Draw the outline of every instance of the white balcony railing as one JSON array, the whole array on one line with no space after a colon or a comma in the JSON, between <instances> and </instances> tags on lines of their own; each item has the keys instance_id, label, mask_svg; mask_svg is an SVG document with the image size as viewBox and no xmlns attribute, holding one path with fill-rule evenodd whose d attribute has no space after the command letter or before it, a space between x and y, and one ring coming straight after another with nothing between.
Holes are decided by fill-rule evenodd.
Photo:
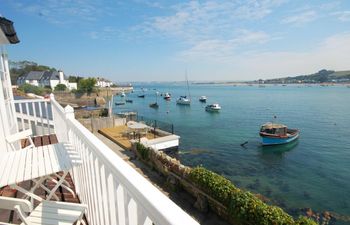
<instances>
[{"instance_id":1,"label":"white balcony railing","mask_svg":"<svg viewBox=\"0 0 350 225\"><path fill-rule=\"evenodd\" d=\"M81 202L88 205L88 210L86 214L87 219L90 225L128 224L132 225L171 224L187 225L199 224L147 180L139 174L130 166L101 141L91 133L75 119L73 109L69 106L62 108L51 96L51 103L55 132L60 142L67 141L71 143L82 159L83 163L82 165L73 169L71 173L76 190Z\"/></svg>"},{"instance_id":2,"label":"white balcony railing","mask_svg":"<svg viewBox=\"0 0 350 225\"><path fill-rule=\"evenodd\" d=\"M30 128L32 129L35 136L41 135L45 135L54 133L54 123L52 119L52 109L50 103L50 99L23 99L19 100L14 100L17 122L19 131L24 130Z\"/></svg>"}]
</instances>

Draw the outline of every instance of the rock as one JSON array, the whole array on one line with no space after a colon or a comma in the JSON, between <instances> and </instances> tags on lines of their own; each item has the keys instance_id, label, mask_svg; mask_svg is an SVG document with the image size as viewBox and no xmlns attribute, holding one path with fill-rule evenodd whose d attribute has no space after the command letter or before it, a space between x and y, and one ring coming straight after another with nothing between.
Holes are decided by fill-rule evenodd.
<instances>
[{"instance_id":1,"label":"rock","mask_svg":"<svg viewBox=\"0 0 350 225\"><path fill-rule=\"evenodd\" d=\"M310 217L314 216L314 214L311 208L306 208L304 209L305 211L306 216L312 218Z\"/></svg>"},{"instance_id":2,"label":"rock","mask_svg":"<svg viewBox=\"0 0 350 225\"><path fill-rule=\"evenodd\" d=\"M263 195L261 194L255 194L255 196L261 200L266 203L271 202L271 200Z\"/></svg>"},{"instance_id":3,"label":"rock","mask_svg":"<svg viewBox=\"0 0 350 225\"><path fill-rule=\"evenodd\" d=\"M331 218L331 213L327 211L325 211L322 213L322 218L323 216L324 220L328 220L328 222Z\"/></svg>"},{"instance_id":4,"label":"rock","mask_svg":"<svg viewBox=\"0 0 350 225\"><path fill-rule=\"evenodd\" d=\"M96 97L95 100L95 105L97 105L101 106L106 104L106 102L104 98L102 97Z\"/></svg>"},{"instance_id":5,"label":"rock","mask_svg":"<svg viewBox=\"0 0 350 225\"><path fill-rule=\"evenodd\" d=\"M307 199L311 199L311 196L308 192L304 191L303 194L304 198Z\"/></svg>"},{"instance_id":6,"label":"rock","mask_svg":"<svg viewBox=\"0 0 350 225\"><path fill-rule=\"evenodd\" d=\"M197 199L194 205L194 207L202 212L206 213L207 211L208 213L209 208L208 201L206 197L206 196L203 195L199 193L197 193Z\"/></svg>"}]
</instances>

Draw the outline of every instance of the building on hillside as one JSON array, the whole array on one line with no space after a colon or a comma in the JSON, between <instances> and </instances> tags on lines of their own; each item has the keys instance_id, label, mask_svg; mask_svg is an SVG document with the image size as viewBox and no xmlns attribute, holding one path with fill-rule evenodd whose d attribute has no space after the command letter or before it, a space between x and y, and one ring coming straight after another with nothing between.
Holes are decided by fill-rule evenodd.
<instances>
[{"instance_id":1,"label":"building on hillside","mask_svg":"<svg viewBox=\"0 0 350 225\"><path fill-rule=\"evenodd\" d=\"M31 71L26 74L22 76L17 79L17 85L21 85L27 83L36 86L45 87L49 87L53 89L59 84L64 84L69 90L76 89L77 89L77 83L70 83L67 78L62 71Z\"/></svg>"},{"instance_id":2,"label":"building on hillside","mask_svg":"<svg viewBox=\"0 0 350 225\"><path fill-rule=\"evenodd\" d=\"M95 86L100 87L111 87L113 84L114 83L104 78L97 77L96 79L96 83Z\"/></svg>"}]
</instances>

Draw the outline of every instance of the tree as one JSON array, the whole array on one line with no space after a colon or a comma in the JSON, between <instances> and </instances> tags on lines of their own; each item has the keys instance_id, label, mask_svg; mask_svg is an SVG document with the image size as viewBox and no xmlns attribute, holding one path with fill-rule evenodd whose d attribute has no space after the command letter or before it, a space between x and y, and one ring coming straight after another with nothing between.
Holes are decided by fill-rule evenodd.
<instances>
[{"instance_id":1,"label":"tree","mask_svg":"<svg viewBox=\"0 0 350 225\"><path fill-rule=\"evenodd\" d=\"M26 61L20 61L16 62L12 61L9 62L10 69L11 81L12 84L16 84L17 78L20 76L22 76L27 73L31 71L56 71L56 69L48 66L40 65L34 62L24 60Z\"/></svg>"},{"instance_id":2,"label":"tree","mask_svg":"<svg viewBox=\"0 0 350 225\"><path fill-rule=\"evenodd\" d=\"M79 83L80 79L81 80L85 78L78 76L69 76L68 80L69 80L70 83Z\"/></svg>"},{"instance_id":3,"label":"tree","mask_svg":"<svg viewBox=\"0 0 350 225\"><path fill-rule=\"evenodd\" d=\"M65 91L67 88L68 87L64 84L60 84L56 85L54 90L57 91Z\"/></svg>"},{"instance_id":4,"label":"tree","mask_svg":"<svg viewBox=\"0 0 350 225\"><path fill-rule=\"evenodd\" d=\"M81 92L85 92L89 94L93 92L94 90L95 85L96 83L96 79L94 78L87 78L85 79L81 79L78 84L78 91Z\"/></svg>"}]
</instances>

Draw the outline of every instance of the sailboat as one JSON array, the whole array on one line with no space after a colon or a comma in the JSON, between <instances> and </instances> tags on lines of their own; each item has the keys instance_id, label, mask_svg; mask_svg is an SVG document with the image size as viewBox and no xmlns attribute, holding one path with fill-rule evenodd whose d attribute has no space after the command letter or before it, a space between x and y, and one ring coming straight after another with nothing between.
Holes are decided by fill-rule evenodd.
<instances>
[{"instance_id":1,"label":"sailboat","mask_svg":"<svg viewBox=\"0 0 350 225\"><path fill-rule=\"evenodd\" d=\"M186 72L186 76L187 86L189 97L188 99L187 96L181 96L177 99L176 103L180 105L190 105L191 103L191 98L189 88L189 84L187 74L187 70Z\"/></svg>"},{"instance_id":2,"label":"sailboat","mask_svg":"<svg viewBox=\"0 0 350 225\"><path fill-rule=\"evenodd\" d=\"M158 94L158 92L156 92L156 102L155 103L151 103L149 106L152 108L159 108L159 106L157 102Z\"/></svg>"}]
</instances>

